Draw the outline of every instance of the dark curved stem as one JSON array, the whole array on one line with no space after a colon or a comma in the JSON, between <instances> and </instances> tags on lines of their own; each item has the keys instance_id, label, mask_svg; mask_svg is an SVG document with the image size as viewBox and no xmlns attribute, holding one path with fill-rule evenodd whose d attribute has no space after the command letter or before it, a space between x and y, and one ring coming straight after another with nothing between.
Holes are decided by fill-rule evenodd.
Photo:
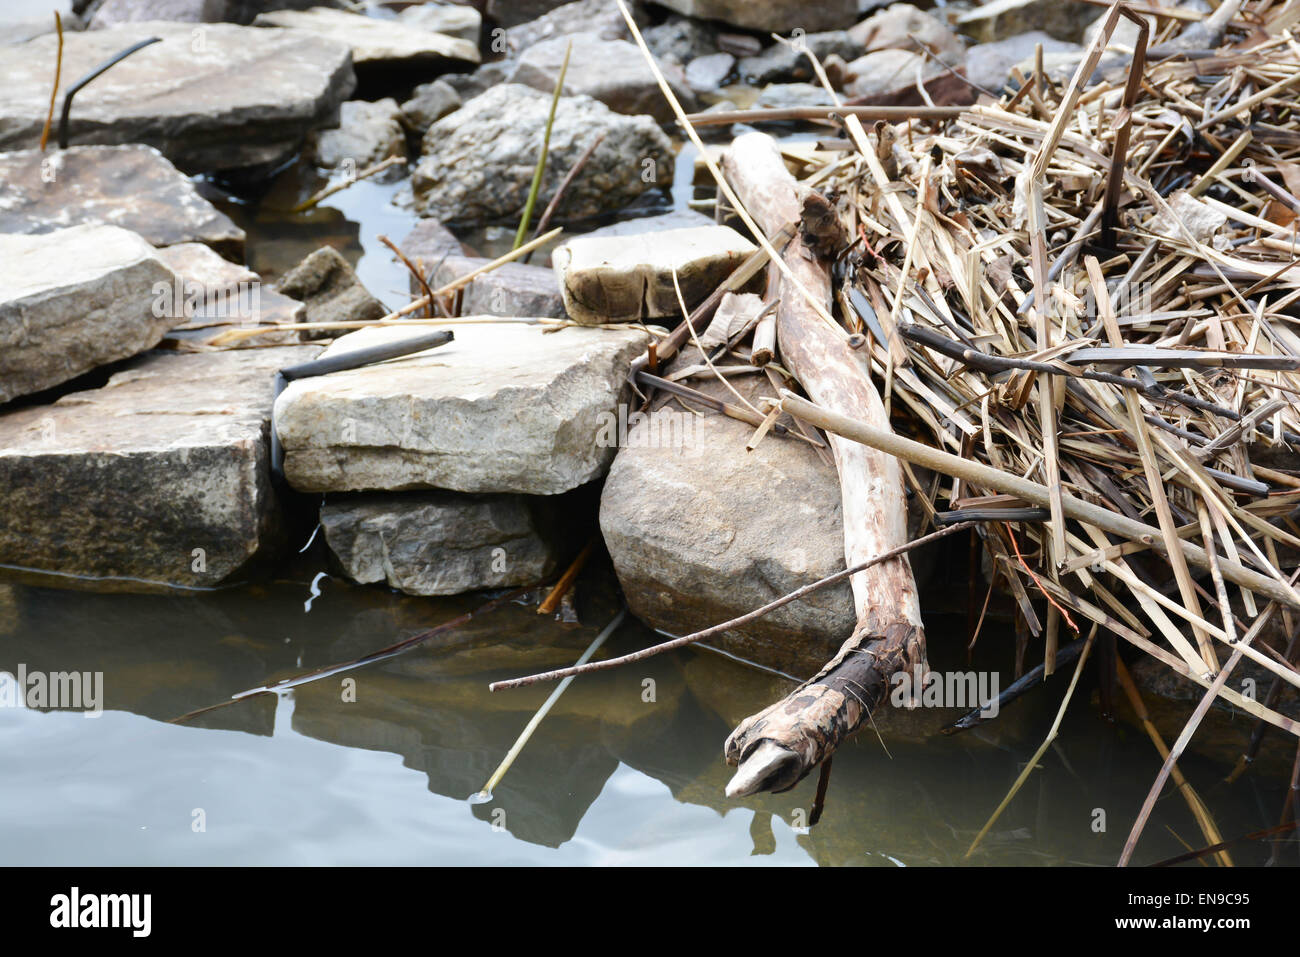
<instances>
[{"instance_id":1,"label":"dark curved stem","mask_svg":"<svg viewBox=\"0 0 1300 957\"><path fill-rule=\"evenodd\" d=\"M162 37L149 37L121 51L99 65L82 77L68 89L64 96L58 131L58 142L60 149L66 149L68 145L68 127L70 111L73 98L77 92L112 67L137 51L154 43L161 41Z\"/></svg>"}]
</instances>

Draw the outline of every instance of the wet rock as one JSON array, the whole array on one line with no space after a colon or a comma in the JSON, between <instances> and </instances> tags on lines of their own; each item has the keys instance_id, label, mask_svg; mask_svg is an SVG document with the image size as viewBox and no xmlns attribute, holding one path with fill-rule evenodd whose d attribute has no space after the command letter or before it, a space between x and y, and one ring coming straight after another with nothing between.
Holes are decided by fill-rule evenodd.
<instances>
[{"instance_id":1,"label":"wet rock","mask_svg":"<svg viewBox=\"0 0 1300 957\"><path fill-rule=\"evenodd\" d=\"M791 43L775 42L758 55L739 60L738 72L750 84L757 85L775 82L815 81L815 76L807 55ZM862 46L844 30L804 34L800 39L804 48L821 60L834 55L850 60L861 52Z\"/></svg>"},{"instance_id":2,"label":"wet rock","mask_svg":"<svg viewBox=\"0 0 1300 957\"><path fill-rule=\"evenodd\" d=\"M505 34L506 54L515 56L539 42L578 33L591 32L603 39L631 40L631 34L617 6L605 0L578 0L562 5L538 18L509 28Z\"/></svg>"},{"instance_id":3,"label":"wet rock","mask_svg":"<svg viewBox=\"0 0 1300 957\"><path fill-rule=\"evenodd\" d=\"M688 308L705 299L757 247L728 226L710 226L612 237L578 237L558 247L552 255L553 267L563 293L566 312L578 322L594 325L610 322L634 322L640 319L681 315L674 274Z\"/></svg>"},{"instance_id":4,"label":"wet rock","mask_svg":"<svg viewBox=\"0 0 1300 957\"><path fill-rule=\"evenodd\" d=\"M0 201L0 233L39 233L80 224L116 225L140 234L156 247L196 241L209 245L228 258L243 258L245 233L197 192L192 181L180 173L159 151L149 146L129 145L121 146L77 146L45 153L31 149L0 154L0 182L5 186Z\"/></svg>"},{"instance_id":5,"label":"wet rock","mask_svg":"<svg viewBox=\"0 0 1300 957\"><path fill-rule=\"evenodd\" d=\"M560 318L565 316L564 303L555 275L551 269L513 261L475 278L460 291L459 314L522 317ZM430 285L437 288L487 264L489 259L452 255L441 261L433 271Z\"/></svg>"},{"instance_id":6,"label":"wet rock","mask_svg":"<svg viewBox=\"0 0 1300 957\"><path fill-rule=\"evenodd\" d=\"M860 50L868 53L880 50L893 49L920 52L914 40L950 62L962 54L965 44L942 20L910 4L896 3L881 10L849 29L848 34Z\"/></svg>"},{"instance_id":7,"label":"wet rock","mask_svg":"<svg viewBox=\"0 0 1300 957\"><path fill-rule=\"evenodd\" d=\"M343 11L320 8L304 11L277 11L258 15L253 23L260 27L283 27L349 46L355 66L362 69L416 68L437 68L458 63L478 64L480 60L477 44L464 39L433 32L398 20L381 20Z\"/></svg>"},{"instance_id":8,"label":"wet rock","mask_svg":"<svg viewBox=\"0 0 1300 957\"><path fill-rule=\"evenodd\" d=\"M270 481L268 435L273 370L313 357L317 349L299 346L191 355L152 353L133 361L102 388L65 396L53 405L22 408L0 418L0 563L47 574L61 585L138 591L215 586L237 576L255 557L282 544L277 503Z\"/></svg>"},{"instance_id":9,"label":"wet rock","mask_svg":"<svg viewBox=\"0 0 1300 957\"><path fill-rule=\"evenodd\" d=\"M552 93L571 45L569 64L565 77L565 93L591 96L616 112L631 115L648 114L660 122L668 122L674 115L640 49L627 41L602 39L594 33L579 33L534 44L523 51L511 81L548 93ZM665 77L685 109L689 111L695 107L694 95L687 86L683 72L674 64L661 64Z\"/></svg>"},{"instance_id":10,"label":"wet rock","mask_svg":"<svg viewBox=\"0 0 1300 957\"><path fill-rule=\"evenodd\" d=\"M709 410L695 417L678 411L680 442L662 422L647 421L630 426L604 485L600 513L601 530L632 612L652 627L680 635L739 616L801 586L845 568L839 484L834 468L821 462L806 443L770 435L751 453L744 448L754 429ZM815 593L709 643L760 664L802 676L811 674L833 655L855 626L853 603L847 583ZM749 399L769 391L749 376L730 380ZM718 398L735 399L714 381L692 380L692 385ZM677 364L700 361L692 347Z\"/></svg>"},{"instance_id":11,"label":"wet rock","mask_svg":"<svg viewBox=\"0 0 1300 957\"><path fill-rule=\"evenodd\" d=\"M152 22L65 35L63 76L76 78L134 42L155 35L163 40L139 51L96 80L76 97L69 126L70 142L77 144L144 143L155 147L186 172L232 169L282 161L298 149L309 130L331 124L355 84L348 47L295 31L262 30L228 24L208 24L197 37L192 25ZM37 146L49 105L50 65L56 57L57 38L47 35L19 45L0 48L0 149L23 149ZM178 78L184 78L184 96L177 93Z\"/></svg>"},{"instance_id":12,"label":"wet rock","mask_svg":"<svg viewBox=\"0 0 1300 957\"><path fill-rule=\"evenodd\" d=\"M212 342L232 329L303 322L307 316L303 303L274 291L253 271L224 259L207 247L196 243L185 243L157 250L157 257L176 274L178 282L170 290L156 289L155 301L164 312L177 320L159 346L180 351L201 351L213 347ZM281 330L231 342L223 347L236 348L298 343L298 331Z\"/></svg>"},{"instance_id":13,"label":"wet rock","mask_svg":"<svg viewBox=\"0 0 1300 957\"><path fill-rule=\"evenodd\" d=\"M1018 64L1034 57L1036 45L1042 43L1045 54L1083 52L1080 45L1058 40L1042 31L1031 31L1006 39L972 46L966 53L966 75L973 82L991 91L998 91L1009 82L1011 69Z\"/></svg>"},{"instance_id":14,"label":"wet rock","mask_svg":"<svg viewBox=\"0 0 1300 957\"><path fill-rule=\"evenodd\" d=\"M1097 15L1095 7L1080 3L1061 3L1056 0L992 0L958 16L956 23L960 29L980 43L993 42L1032 30L1042 30L1058 40L1079 42L1085 28Z\"/></svg>"},{"instance_id":15,"label":"wet rock","mask_svg":"<svg viewBox=\"0 0 1300 957\"><path fill-rule=\"evenodd\" d=\"M614 449L597 444L601 427L615 410L633 358L645 348L647 336L639 331L568 328L547 335L539 325L453 324L456 341L440 349L375 366L292 383L276 403L277 430L285 451L285 473L293 487L306 491L392 490L438 488L477 493L502 492L541 495L559 494L604 475ZM365 329L336 341L327 354L422 333L397 327Z\"/></svg>"},{"instance_id":16,"label":"wet rock","mask_svg":"<svg viewBox=\"0 0 1300 957\"><path fill-rule=\"evenodd\" d=\"M848 64L848 80L845 91L855 97L884 97L902 89L915 87L919 67L923 81L945 73L944 67L918 53L906 50L887 49L869 53Z\"/></svg>"},{"instance_id":17,"label":"wet rock","mask_svg":"<svg viewBox=\"0 0 1300 957\"><path fill-rule=\"evenodd\" d=\"M312 135L309 147L317 165L327 168L337 168L351 161L354 173L389 157L406 155L406 139L399 119L401 115L397 102L389 97L378 101L349 101L342 104L339 128L317 132ZM400 177L400 169L391 166L385 173Z\"/></svg>"},{"instance_id":18,"label":"wet rock","mask_svg":"<svg viewBox=\"0 0 1300 957\"><path fill-rule=\"evenodd\" d=\"M764 31L787 33L797 26L811 32L846 28L858 18L859 0L823 0L817 3L808 3L803 0L660 0L661 4L684 15L709 20L722 20L735 26Z\"/></svg>"},{"instance_id":19,"label":"wet rock","mask_svg":"<svg viewBox=\"0 0 1300 957\"><path fill-rule=\"evenodd\" d=\"M403 126L412 133L422 136L433 123L463 106L463 100L456 88L440 79L416 87L410 98L401 105L399 118Z\"/></svg>"},{"instance_id":20,"label":"wet rock","mask_svg":"<svg viewBox=\"0 0 1300 957\"><path fill-rule=\"evenodd\" d=\"M330 549L350 578L364 584L380 582L405 593L416 595L451 595L479 589L524 586L543 581L556 567L556 554L540 532L524 496L511 495L469 496L452 492L353 495L331 500L321 508L321 523Z\"/></svg>"},{"instance_id":21,"label":"wet rock","mask_svg":"<svg viewBox=\"0 0 1300 957\"><path fill-rule=\"evenodd\" d=\"M735 67L736 61L734 56L728 53L716 53L694 58L686 65L685 78L689 87L697 92L713 92L727 82Z\"/></svg>"},{"instance_id":22,"label":"wet rock","mask_svg":"<svg viewBox=\"0 0 1300 957\"><path fill-rule=\"evenodd\" d=\"M832 97L821 85L809 83L772 83L763 88L754 104L755 108L770 109L833 105Z\"/></svg>"},{"instance_id":23,"label":"wet rock","mask_svg":"<svg viewBox=\"0 0 1300 957\"><path fill-rule=\"evenodd\" d=\"M154 285L172 286L176 277L157 257L155 248L135 233L113 226L83 225L38 235L0 235L0 403L58 385L99 366L130 357L157 344L172 323L169 315L154 308Z\"/></svg>"},{"instance_id":24,"label":"wet rock","mask_svg":"<svg viewBox=\"0 0 1300 957\"><path fill-rule=\"evenodd\" d=\"M412 176L417 211L452 224L516 219L523 211L550 109L551 95L514 83L493 88L433 125L423 139L424 155ZM606 134L579 176L570 184L556 211L555 222L578 220L623 207L649 189L672 182L673 156L670 140L649 116L623 116L587 96L561 98L551 134L548 162L538 200L541 209L550 201L563 177L599 133Z\"/></svg>"},{"instance_id":25,"label":"wet rock","mask_svg":"<svg viewBox=\"0 0 1300 957\"><path fill-rule=\"evenodd\" d=\"M482 17L478 10L468 5L449 3L426 3L400 10L398 21L407 25L466 40L477 47L480 40Z\"/></svg>"},{"instance_id":26,"label":"wet rock","mask_svg":"<svg viewBox=\"0 0 1300 957\"><path fill-rule=\"evenodd\" d=\"M301 301L305 304L307 321L312 323L365 321L381 318L390 311L364 287L345 258L333 247L323 246L311 254L281 278L277 290L282 294ZM333 337L338 334L337 329L309 335L316 336Z\"/></svg>"}]
</instances>

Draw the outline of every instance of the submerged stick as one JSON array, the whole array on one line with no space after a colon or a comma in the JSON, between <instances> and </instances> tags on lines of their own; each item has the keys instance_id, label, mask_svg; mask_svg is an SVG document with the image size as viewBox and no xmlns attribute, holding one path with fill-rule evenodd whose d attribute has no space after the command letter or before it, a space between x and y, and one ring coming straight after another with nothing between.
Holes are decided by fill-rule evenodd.
<instances>
[{"instance_id":1,"label":"submerged stick","mask_svg":"<svg viewBox=\"0 0 1300 957\"><path fill-rule=\"evenodd\" d=\"M974 526L973 521L957 525L952 525L914 540L904 545L800 588L744 615L694 633L667 641L630 654L580 666L573 666L523 677L495 682L488 687L490 691L506 690L589 672L604 670L635 662L682 647L748 624L782 607L821 589L841 582L874 565L897 558L915 549Z\"/></svg>"},{"instance_id":2,"label":"submerged stick","mask_svg":"<svg viewBox=\"0 0 1300 957\"><path fill-rule=\"evenodd\" d=\"M532 586L526 586L497 597L475 609L411 637L355 659L324 666L232 695L230 699L213 705L197 709L171 719L167 723L182 723L200 715L224 708L250 698L290 689L336 674L392 657L442 634L463 626L472 620L516 600L530 591Z\"/></svg>"},{"instance_id":3,"label":"submerged stick","mask_svg":"<svg viewBox=\"0 0 1300 957\"><path fill-rule=\"evenodd\" d=\"M499 766L475 797L480 803L491 799L493 790L500 782L542 721L572 681L573 677L568 677L558 685L530 720ZM625 606L610 623L597 635L578 660L577 665L585 664L622 623L628 613Z\"/></svg>"},{"instance_id":4,"label":"submerged stick","mask_svg":"<svg viewBox=\"0 0 1300 957\"><path fill-rule=\"evenodd\" d=\"M339 182L325 187L303 202L293 207L290 213L301 213L313 208L325 199L396 164L405 164L408 160L403 156L391 156L355 174L346 176Z\"/></svg>"}]
</instances>

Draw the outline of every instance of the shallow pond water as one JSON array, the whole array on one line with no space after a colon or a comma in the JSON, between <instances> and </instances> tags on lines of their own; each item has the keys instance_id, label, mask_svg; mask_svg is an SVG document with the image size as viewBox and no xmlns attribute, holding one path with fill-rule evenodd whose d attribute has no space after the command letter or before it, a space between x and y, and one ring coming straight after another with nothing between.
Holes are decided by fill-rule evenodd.
<instances>
[{"instance_id":1,"label":"shallow pond water","mask_svg":"<svg viewBox=\"0 0 1300 957\"><path fill-rule=\"evenodd\" d=\"M540 618L527 604L510 605L404 654L274 695L253 697L178 725L168 720L287 675L358 657L479 606L485 598L415 599L330 578L319 543L267 582L183 597L104 595L0 583L0 672L86 671L103 675L102 715L0 706L0 864L955 864L1048 732L1069 671L986 726L952 738L935 732L959 712L882 710L875 724L836 754L826 810L816 827L806 828L816 776L785 794L728 801L722 743L735 723L786 693L794 682L706 648L686 650L577 680L563 695L488 802L471 802L551 690L549 684L490 694L489 681L572 663L619 607L607 569L597 569L580 586L581 626ZM1102 721L1093 702L1090 668L1055 744L972 858L974 864L1112 864L1160 762L1140 730ZM255 202L217 197L249 233L249 264L272 280L322 243L334 244L355 264L363 284L391 306L404 302L408 277L376 237L402 239L417 217L399 204L400 183L360 182L303 216L280 213L326 181L295 168ZM1271 826L1277 820L1282 788L1248 777L1228 789L1221 766L1190 755L1182 764L1229 837ZM1204 844L1182 799L1168 793L1156 807L1137 859L1152 862ZM935 614L927 621L933 666L964 669L965 614ZM1008 667L1015 639L1006 623L990 623L980 638L981 667ZM600 654L632 651L659 638L630 618ZM482 256L509 248L505 231L482 230L464 237ZM690 147L680 157L671 204L680 209L690 196ZM941 571L925 607L954 608L943 583L966 577ZM17 0L17 15L37 15L65 2ZM1250 844L1233 851L1239 863L1263 863L1268 849Z\"/></svg>"}]
</instances>

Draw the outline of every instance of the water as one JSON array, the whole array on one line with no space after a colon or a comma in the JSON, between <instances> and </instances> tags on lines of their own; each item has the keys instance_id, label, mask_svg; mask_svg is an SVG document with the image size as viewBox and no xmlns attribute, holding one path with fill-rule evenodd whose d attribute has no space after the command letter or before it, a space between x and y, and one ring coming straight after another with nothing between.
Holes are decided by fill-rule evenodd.
<instances>
[{"instance_id":1,"label":"water","mask_svg":"<svg viewBox=\"0 0 1300 957\"><path fill-rule=\"evenodd\" d=\"M103 672L103 715L0 707L0 864L848 864L890 866L955 864L1033 754L1052 722L1068 673L981 728L949 739L934 732L958 712L882 710L875 725L837 752L826 811L815 828L806 827L816 776L783 794L728 801L721 743L738 721L784 695L794 682L707 649L691 649L578 679L563 695L488 801L472 801L553 687L547 684L492 695L489 681L571 664L619 608L606 568L580 584L583 626L569 627L513 605L407 653L282 693L249 698L180 726L167 720L279 678L364 655L477 606L483 596L420 600L331 578L319 543L271 582L188 596L99 595L0 583L0 670ZM1054 745L969 863L1112 865L1160 761L1142 732L1098 718L1089 669ZM362 282L391 306L406 301L407 273L376 240L382 232L398 242L415 222L396 183L359 182L305 215L279 213L326 183L323 176L294 167L255 202L216 195L249 233L250 264L271 281L322 243L334 244L355 264ZM1275 825L1282 798L1279 775L1222 785L1225 764L1190 755L1181 763L1228 837ZM1139 848L1138 861L1159 860L1205 843L1179 796L1159 802ZM964 668L965 615L935 614L926 620L934 667ZM976 666L1008 668L1015 638L1004 621L985 625ZM600 652L613 655L643 647L659 638L631 619ZM683 149L671 193L678 209L690 198L692 148ZM484 256L505 252L509 230L481 230L465 237ZM1268 851L1249 844L1233 849L1238 863L1262 863ZM924 595L926 609L953 609L941 584ZM44 13L51 0L18 0L15 16ZM950 569L939 581L965 581Z\"/></svg>"}]
</instances>

